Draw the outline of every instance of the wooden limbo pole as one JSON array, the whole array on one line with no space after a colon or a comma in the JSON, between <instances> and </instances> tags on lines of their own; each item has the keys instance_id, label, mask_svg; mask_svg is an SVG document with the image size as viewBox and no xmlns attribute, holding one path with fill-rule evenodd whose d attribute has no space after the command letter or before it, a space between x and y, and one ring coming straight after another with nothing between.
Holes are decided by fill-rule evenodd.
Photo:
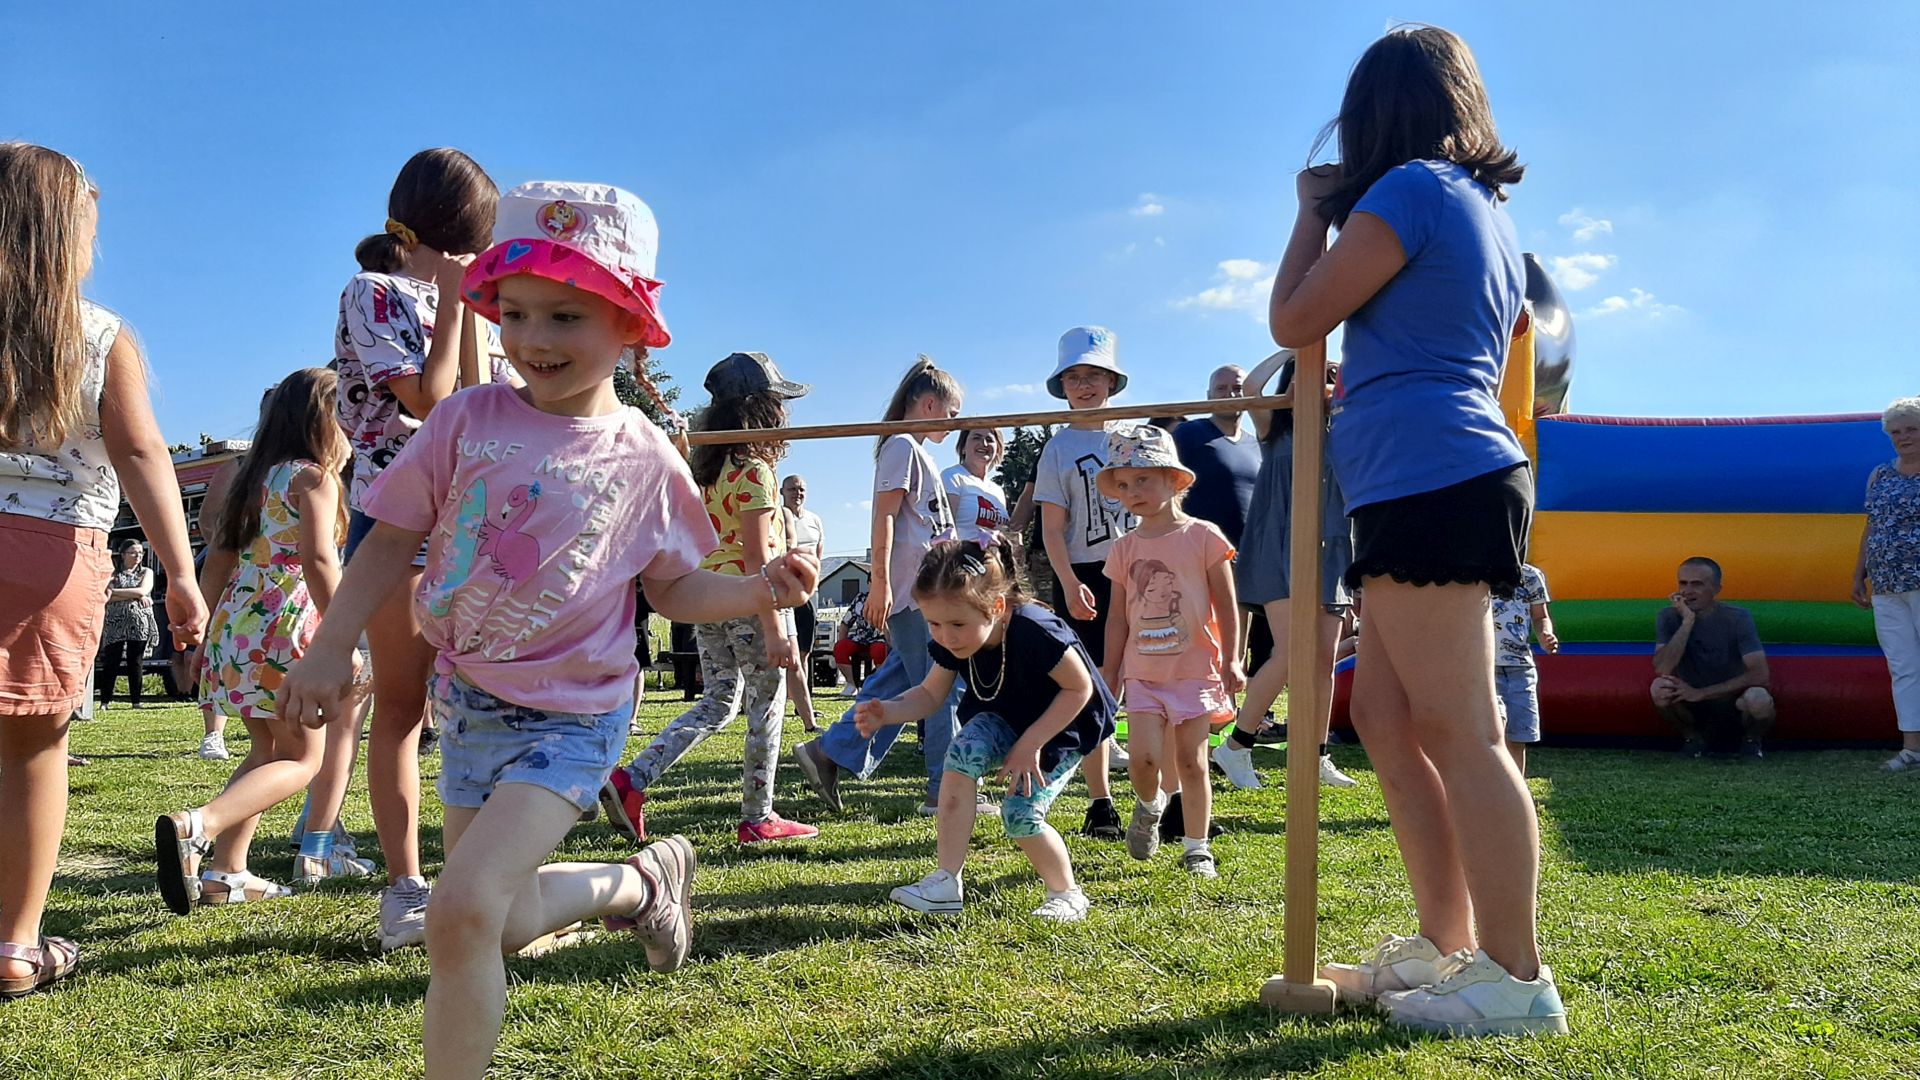
<instances>
[{"instance_id":1,"label":"wooden limbo pole","mask_svg":"<svg viewBox=\"0 0 1920 1080\"><path fill-rule=\"evenodd\" d=\"M1237 409L1293 409L1294 420L1290 581L1297 601L1289 605L1289 661L1288 712L1285 902L1283 972L1268 979L1258 993L1262 1003L1283 1012L1329 1014L1335 1009L1335 986L1316 975L1319 802L1318 725L1329 706L1323 674L1333 662L1319 646L1324 440L1315 434L1325 429L1326 404L1322 392L1235 399ZM806 426L780 429L780 437L788 441L1002 428L1096 420L1128 420L1213 413L1222 403L1210 400L1114 407L1095 410L1064 410L926 420ZM1326 352L1324 340L1298 350L1293 388L1325 387ZM688 433L689 444L742 442L765 436L765 431L705 431Z\"/></svg>"},{"instance_id":2,"label":"wooden limbo pole","mask_svg":"<svg viewBox=\"0 0 1920 1080\"><path fill-rule=\"evenodd\" d=\"M1294 380L1293 497L1290 531L1289 680L1287 691L1288 740L1286 753L1287 791L1285 822L1284 960L1282 973L1266 980L1259 993L1262 1003L1286 1013L1330 1014L1335 1010L1335 985L1316 974L1319 787L1318 752L1320 719L1330 707L1324 672L1331 669L1332 656L1323 654L1320 642L1324 454L1326 349L1323 340L1298 350Z\"/></svg>"}]
</instances>

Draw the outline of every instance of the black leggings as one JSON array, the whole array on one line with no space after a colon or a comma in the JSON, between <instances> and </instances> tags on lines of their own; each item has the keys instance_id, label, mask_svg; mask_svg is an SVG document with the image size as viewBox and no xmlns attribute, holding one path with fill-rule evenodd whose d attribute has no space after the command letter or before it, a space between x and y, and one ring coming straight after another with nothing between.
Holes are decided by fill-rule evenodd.
<instances>
[{"instance_id":1,"label":"black leggings","mask_svg":"<svg viewBox=\"0 0 1920 1080\"><path fill-rule=\"evenodd\" d=\"M147 646L146 642L138 640L107 643L102 649L102 679L99 686L99 700L103 705L111 702L115 681L122 673L129 682L128 698L133 705L138 706L142 699L143 662Z\"/></svg>"}]
</instances>

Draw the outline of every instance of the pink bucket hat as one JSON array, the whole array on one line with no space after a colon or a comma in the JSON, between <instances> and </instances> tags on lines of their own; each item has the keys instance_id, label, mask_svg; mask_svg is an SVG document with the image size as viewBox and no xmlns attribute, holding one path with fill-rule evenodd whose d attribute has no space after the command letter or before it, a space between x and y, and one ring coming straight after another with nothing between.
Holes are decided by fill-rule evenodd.
<instances>
[{"instance_id":1,"label":"pink bucket hat","mask_svg":"<svg viewBox=\"0 0 1920 1080\"><path fill-rule=\"evenodd\" d=\"M494 246L478 256L462 282L464 301L487 320L499 323L498 281L517 274L532 274L591 292L638 316L647 324L642 344L651 348L665 347L672 339L657 304L661 283L655 276L659 229L651 209L634 194L612 185L537 180L518 186L501 197L494 230Z\"/></svg>"}]
</instances>

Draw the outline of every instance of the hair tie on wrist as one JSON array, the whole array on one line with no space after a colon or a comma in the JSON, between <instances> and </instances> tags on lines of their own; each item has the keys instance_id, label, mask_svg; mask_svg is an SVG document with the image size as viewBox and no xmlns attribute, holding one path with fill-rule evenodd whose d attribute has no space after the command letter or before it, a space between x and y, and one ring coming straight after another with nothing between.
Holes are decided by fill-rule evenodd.
<instances>
[{"instance_id":1,"label":"hair tie on wrist","mask_svg":"<svg viewBox=\"0 0 1920 1080\"><path fill-rule=\"evenodd\" d=\"M782 604L778 591L768 572L768 568L764 564L759 574L767 585L774 606L776 611L788 605Z\"/></svg>"},{"instance_id":2,"label":"hair tie on wrist","mask_svg":"<svg viewBox=\"0 0 1920 1080\"><path fill-rule=\"evenodd\" d=\"M420 241L414 231L404 224L393 218L387 218L385 224L385 232L399 238L405 247L410 250L418 245Z\"/></svg>"}]
</instances>

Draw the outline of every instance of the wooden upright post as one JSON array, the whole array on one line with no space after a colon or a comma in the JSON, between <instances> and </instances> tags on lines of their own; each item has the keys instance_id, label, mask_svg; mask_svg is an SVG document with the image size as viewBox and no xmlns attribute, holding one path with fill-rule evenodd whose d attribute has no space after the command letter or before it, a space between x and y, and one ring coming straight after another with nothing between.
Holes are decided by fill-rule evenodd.
<instances>
[{"instance_id":1,"label":"wooden upright post","mask_svg":"<svg viewBox=\"0 0 1920 1080\"><path fill-rule=\"evenodd\" d=\"M1320 648L1323 500L1326 349L1323 340L1298 350L1293 383L1293 456L1287 709L1289 733L1286 752L1287 786L1285 825L1286 846L1283 973L1269 978L1260 990L1260 1001L1274 1009L1291 1013L1329 1014L1336 1004L1335 985L1317 976L1317 889L1319 805L1318 734L1320 719L1331 703L1324 699L1322 671L1332 660Z\"/></svg>"},{"instance_id":2,"label":"wooden upright post","mask_svg":"<svg viewBox=\"0 0 1920 1080\"><path fill-rule=\"evenodd\" d=\"M461 340L459 352L459 375L458 388L466 388L480 385L488 381L491 373L491 356L482 352L481 344L485 339L481 331L479 318L471 307L462 307ZM483 355L487 362L483 363Z\"/></svg>"}]
</instances>

